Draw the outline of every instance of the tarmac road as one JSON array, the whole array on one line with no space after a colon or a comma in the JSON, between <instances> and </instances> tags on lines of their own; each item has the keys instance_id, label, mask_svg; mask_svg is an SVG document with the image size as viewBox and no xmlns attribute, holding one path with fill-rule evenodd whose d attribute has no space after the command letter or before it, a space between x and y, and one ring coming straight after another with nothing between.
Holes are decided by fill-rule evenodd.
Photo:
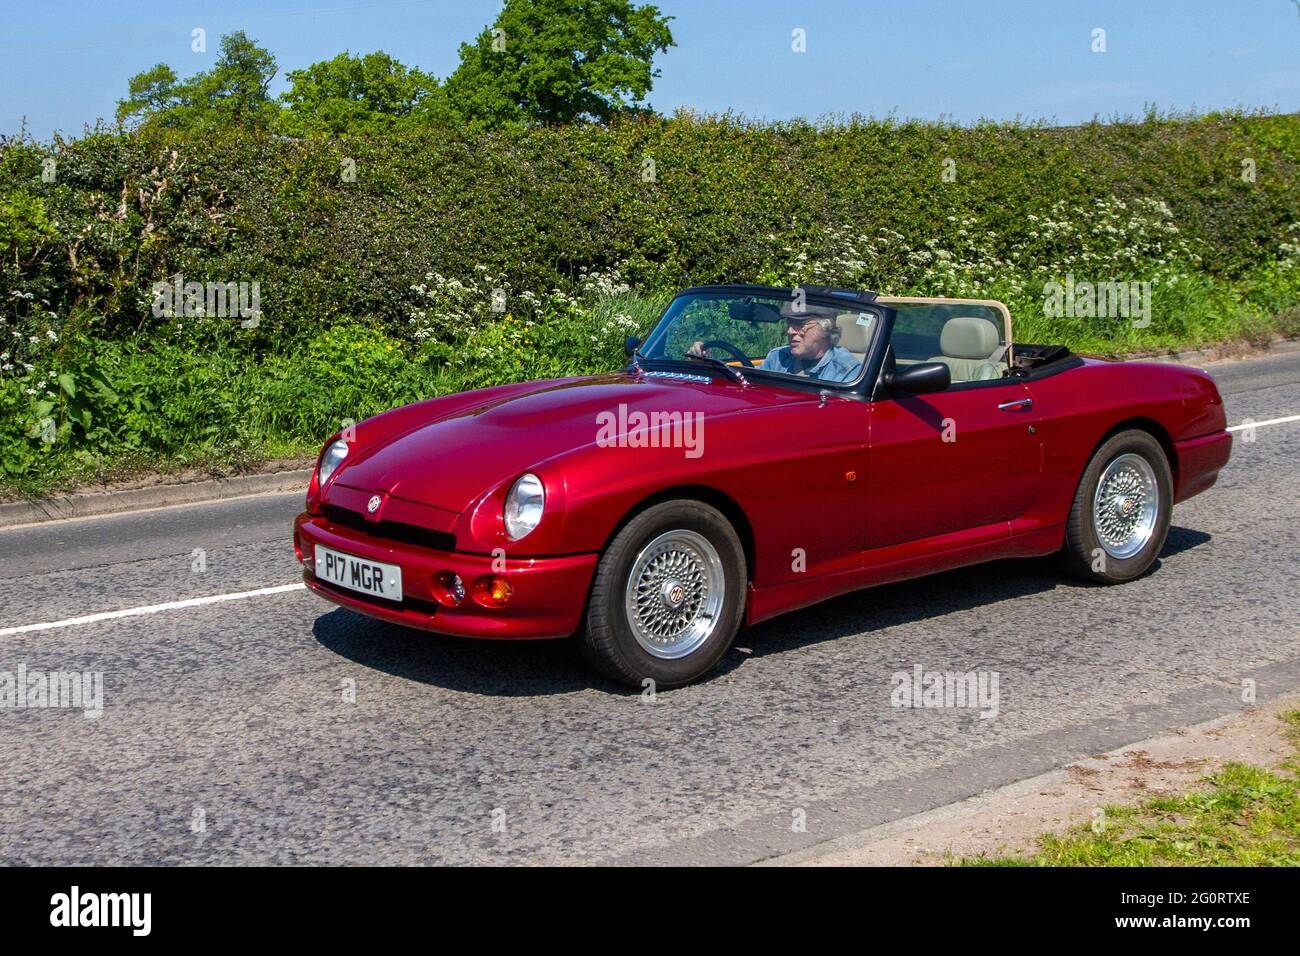
<instances>
[{"instance_id":1,"label":"tarmac road","mask_svg":"<svg viewBox=\"0 0 1300 956\"><path fill-rule=\"evenodd\" d=\"M1300 421L1261 427L1251 442L1241 433L1217 487L1177 507L1167 547L1154 574L1122 587L1098 588L1062 579L1048 561L1001 562L851 595L743 632L722 671L703 684L658 695L654 703L592 677L568 642L496 643L429 637L353 615L298 589L18 634L4 629L110 611L292 584L299 580L288 533L301 495L260 497L0 531L0 670L101 672L104 707L95 720L68 709L0 709L0 862L11 864L130 863L748 863L944 804L1179 726L1242 710L1247 686L1263 701L1300 687L1300 604L1295 587L1300 538ZM1300 352L1213 367L1234 424L1300 414ZM892 674L923 670L998 674L998 715L984 719L973 709L891 707Z\"/></svg>"}]
</instances>

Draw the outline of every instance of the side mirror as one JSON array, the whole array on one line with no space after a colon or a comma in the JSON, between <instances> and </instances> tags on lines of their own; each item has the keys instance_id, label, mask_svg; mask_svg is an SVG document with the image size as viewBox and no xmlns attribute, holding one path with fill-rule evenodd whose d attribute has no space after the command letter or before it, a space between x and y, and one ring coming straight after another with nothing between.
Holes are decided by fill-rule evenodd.
<instances>
[{"instance_id":1,"label":"side mirror","mask_svg":"<svg viewBox=\"0 0 1300 956\"><path fill-rule=\"evenodd\" d=\"M886 374L884 383L890 392L904 392L916 394L943 391L951 385L951 371L947 364L939 362L930 362L897 367Z\"/></svg>"},{"instance_id":2,"label":"side mirror","mask_svg":"<svg viewBox=\"0 0 1300 956\"><path fill-rule=\"evenodd\" d=\"M628 336L625 340L625 353L630 359L641 345L641 339L637 336Z\"/></svg>"}]
</instances>

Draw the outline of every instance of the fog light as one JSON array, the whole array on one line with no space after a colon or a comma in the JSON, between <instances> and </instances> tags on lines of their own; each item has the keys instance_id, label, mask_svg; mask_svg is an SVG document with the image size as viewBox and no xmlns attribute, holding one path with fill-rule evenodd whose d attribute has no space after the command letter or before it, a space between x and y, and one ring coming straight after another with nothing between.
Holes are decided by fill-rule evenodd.
<instances>
[{"instance_id":1,"label":"fog light","mask_svg":"<svg viewBox=\"0 0 1300 956\"><path fill-rule=\"evenodd\" d=\"M458 574L447 571L440 571L433 576L431 590L434 598L442 605L452 607L458 606L464 601L466 594L464 583Z\"/></svg>"},{"instance_id":2,"label":"fog light","mask_svg":"<svg viewBox=\"0 0 1300 956\"><path fill-rule=\"evenodd\" d=\"M505 578L495 575L487 575L475 580L473 594L476 602L486 607L501 607L508 603L513 594L513 587Z\"/></svg>"},{"instance_id":3,"label":"fog light","mask_svg":"<svg viewBox=\"0 0 1300 956\"><path fill-rule=\"evenodd\" d=\"M303 561L303 551L301 542L300 534L296 528L293 534L293 544L297 560Z\"/></svg>"}]
</instances>

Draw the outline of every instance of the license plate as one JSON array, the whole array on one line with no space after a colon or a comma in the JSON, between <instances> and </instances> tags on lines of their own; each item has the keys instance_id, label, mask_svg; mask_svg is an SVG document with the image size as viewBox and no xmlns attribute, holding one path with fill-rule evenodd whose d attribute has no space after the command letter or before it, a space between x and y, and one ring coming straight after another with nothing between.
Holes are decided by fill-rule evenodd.
<instances>
[{"instance_id":1,"label":"license plate","mask_svg":"<svg viewBox=\"0 0 1300 956\"><path fill-rule=\"evenodd\" d=\"M316 545L314 549L315 572L318 578L340 587L393 601L402 601L401 567L361 558Z\"/></svg>"}]
</instances>

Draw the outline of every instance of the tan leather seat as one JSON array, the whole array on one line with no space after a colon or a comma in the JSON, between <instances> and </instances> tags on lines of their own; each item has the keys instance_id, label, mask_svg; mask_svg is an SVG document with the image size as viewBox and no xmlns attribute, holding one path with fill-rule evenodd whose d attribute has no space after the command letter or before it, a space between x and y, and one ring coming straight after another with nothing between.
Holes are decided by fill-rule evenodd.
<instances>
[{"instance_id":1,"label":"tan leather seat","mask_svg":"<svg viewBox=\"0 0 1300 956\"><path fill-rule=\"evenodd\" d=\"M975 317L954 317L946 322L941 330L940 345L942 354L931 358L929 362L940 362L949 365L952 383L996 379L1001 377L1001 368L995 362L1004 352L997 327L987 319Z\"/></svg>"},{"instance_id":2,"label":"tan leather seat","mask_svg":"<svg viewBox=\"0 0 1300 956\"><path fill-rule=\"evenodd\" d=\"M870 313L854 313L842 313L835 317L840 334L838 345L850 351L857 361L864 362L875 327L875 317Z\"/></svg>"}]
</instances>

